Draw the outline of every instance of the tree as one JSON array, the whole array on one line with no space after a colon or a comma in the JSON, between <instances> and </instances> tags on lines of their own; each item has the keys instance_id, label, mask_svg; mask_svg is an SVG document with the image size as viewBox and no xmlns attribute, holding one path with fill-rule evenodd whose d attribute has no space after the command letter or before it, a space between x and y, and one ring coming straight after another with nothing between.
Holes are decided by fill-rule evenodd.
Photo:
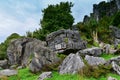
<instances>
[{"instance_id":1,"label":"tree","mask_svg":"<svg viewBox=\"0 0 120 80\"><path fill-rule=\"evenodd\" d=\"M119 27L120 27L120 11L118 12L117 12L112 22L112 25Z\"/></svg>"},{"instance_id":2,"label":"tree","mask_svg":"<svg viewBox=\"0 0 120 80\"><path fill-rule=\"evenodd\" d=\"M61 2L60 4L54 5L50 5L45 9L41 12L43 12L43 19L40 21L41 25L43 31L41 31L45 34L47 34L54 31L61 29L67 29L71 27L74 21L74 19L72 15L71 14L71 7L74 5L70 2Z\"/></svg>"}]
</instances>

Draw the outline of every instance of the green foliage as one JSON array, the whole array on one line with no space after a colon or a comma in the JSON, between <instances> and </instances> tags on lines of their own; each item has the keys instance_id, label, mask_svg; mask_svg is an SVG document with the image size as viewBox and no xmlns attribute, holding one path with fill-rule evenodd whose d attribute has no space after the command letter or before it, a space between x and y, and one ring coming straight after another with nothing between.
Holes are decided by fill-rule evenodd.
<instances>
[{"instance_id":1,"label":"green foliage","mask_svg":"<svg viewBox=\"0 0 120 80\"><path fill-rule=\"evenodd\" d=\"M115 57L119 56L114 54L108 54L104 53L99 57L105 58L103 59L108 60L114 57Z\"/></svg>"},{"instance_id":2,"label":"green foliage","mask_svg":"<svg viewBox=\"0 0 120 80\"><path fill-rule=\"evenodd\" d=\"M112 25L116 26L120 28L120 11L118 12L117 12L112 22Z\"/></svg>"},{"instance_id":3,"label":"green foliage","mask_svg":"<svg viewBox=\"0 0 120 80\"><path fill-rule=\"evenodd\" d=\"M74 21L74 19L72 15L70 14L71 12L71 7L74 5L70 2L71 3L67 2L61 2L60 4L54 5L50 5L45 9L41 12L43 12L43 20L42 18L41 22L42 29L44 29L46 34L47 31L47 33L55 31L63 28L66 29L70 28L72 25Z\"/></svg>"},{"instance_id":4,"label":"green foliage","mask_svg":"<svg viewBox=\"0 0 120 80\"><path fill-rule=\"evenodd\" d=\"M43 10L42 9L43 14L43 18L40 22L42 28L35 30L33 33L28 31L27 34L26 32L27 37L31 37L36 38L41 40L45 40L46 35L52 32L56 31L60 29L66 29L71 28L72 25L74 21L73 15L72 17L71 12L71 7L74 5L70 2L60 2L60 4L52 5L48 5L48 7Z\"/></svg>"},{"instance_id":5,"label":"green foliage","mask_svg":"<svg viewBox=\"0 0 120 80\"><path fill-rule=\"evenodd\" d=\"M79 74L82 76L87 77L91 78L89 77L98 78L102 76L106 76L107 74L108 73L109 73L112 67L110 66L112 65L104 65L94 66L86 65L86 66L81 69L80 68Z\"/></svg>"},{"instance_id":6,"label":"green foliage","mask_svg":"<svg viewBox=\"0 0 120 80\"><path fill-rule=\"evenodd\" d=\"M14 33L9 36L7 38L4 42L0 44L0 59L5 59L6 57L6 52L10 42L11 42L11 40L19 38L21 38L21 36L19 34L15 33Z\"/></svg>"},{"instance_id":7,"label":"green foliage","mask_svg":"<svg viewBox=\"0 0 120 80\"><path fill-rule=\"evenodd\" d=\"M53 77L48 79L44 79L47 80L86 80L84 78L79 76L80 75L74 74L75 75L67 74L61 75L57 72L53 72Z\"/></svg>"},{"instance_id":8,"label":"green foliage","mask_svg":"<svg viewBox=\"0 0 120 80\"><path fill-rule=\"evenodd\" d=\"M62 62L62 59L61 61L51 64L44 65L44 68L43 66L42 71L57 71L59 67L59 66Z\"/></svg>"}]
</instances>

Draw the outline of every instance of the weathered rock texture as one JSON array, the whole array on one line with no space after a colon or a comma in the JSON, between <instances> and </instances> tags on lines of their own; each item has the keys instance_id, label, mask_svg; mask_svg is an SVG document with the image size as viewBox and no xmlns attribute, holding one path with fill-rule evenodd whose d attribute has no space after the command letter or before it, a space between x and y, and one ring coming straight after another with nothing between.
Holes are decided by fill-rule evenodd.
<instances>
[{"instance_id":1,"label":"weathered rock texture","mask_svg":"<svg viewBox=\"0 0 120 80\"><path fill-rule=\"evenodd\" d=\"M93 7L93 13L90 13L90 16L86 16L85 14L83 22L86 23L87 22L92 18L96 19L97 21L104 17L105 16L111 16L116 13L116 12L120 10L120 0L110 0L109 2L103 1L98 4L94 4Z\"/></svg>"},{"instance_id":2,"label":"weathered rock texture","mask_svg":"<svg viewBox=\"0 0 120 80\"><path fill-rule=\"evenodd\" d=\"M120 76L120 66L118 65L113 61L112 64L113 70L117 72L117 74L119 74Z\"/></svg>"},{"instance_id":3,"label":"weathered rock texture","mask_svg":"<svg viewBox=\"0 0 120 80\"><path fill-rule=\"evenodd\" d=\"M103 58L99 57L95 57L87 55L86 54L85 59L89 65L93 66L96 65L104 64L106 62Z\"/></svg>"},{"instance_id":4,"label":"weathered rock texture","mask_svg":"<svg viewBox=\"0 0 120 80\"><path fill-rule=\"evenodd\" d=\"M68 52L70 50L75 50L73 51L86 48L86 42L82 40L81 41L80 35L78 31L68 30L60 30L55 32L54 32L48 35L46 38L47 43L51 50L52 48L53 51L62 52L67 51Z\"/></svg>"},{"instance_id":5,"label":"weathered rock texture","mask_svg":"<svg viewBox=\"0 0 120 80\"><path fill-rule=\"evenodd\" d=\"M109 27L112 32L112 36L115 38L120 39L120 29L119 28L114 26L111 26Z\"/></svg>"},{"instance_id":6,"label":"weathered rock texture","mask_svg":"<svg viewBox=\"0 0 120 80\"><path fill-rule=\"evenodd\" d=\"M83 56L87 55L96 56L100 56L102 54L103 50L102 48L96 47L91 47L93 48L89 48L81 50L76 53L78 53Z\"/></svg>"},{"instance_id":7,"label":"weathered rock texture","mask_svg":"<svg viewBox=\"0 0 120 80\"><path fill-rule=\"evenodd\" d=\"M19 73L15 70L5 69L6 70L1 70L0 73L0 75L7 76L17 75Z\"/></svg>"},{"instance_id":8,"label":"weathered rock texture","mask_svg":"<svg viewBox=\"0 0 120 80\"><path fill-rule=\"evenodd\" d=\"M29 65L30 63L30 69L34 72L40 71L42 67L46 64L51 64L57 61L58 59L56 55L57 54L53 52L53 51L46 47L44 46L46 45L45 42L40 41L40 40L29 38L23 38L19 39L12 41L10 45L7 50L8 60L9 58L9 64L12 65L17 65L15 64L22 65L24 67Z\"/></svg>"},{"instance_id":9,"label":"weathered rock texture","mask_svg":"<svg viewBox=\"0 0 120 80\"><path fill-rule=\"evenodd\" d=\"M52 72L44 72L39 76L38 80L44 80L44 79L52 77Z\"/></svg>"},{"instance_id":10,"label":"weathered rock texture","mask_svg":"<svg viewBox=\"0 0 120 80\"><path fill-rule=\"evenodd\" d=\"M0 67L3 68L8 68L8 61L6 60L0 60Z\"/></svg>"},{"instance_id":11,"label":"weathered rock texture","mask_svg":"<svg viewBox=\"0 0 120 80\"><path fill-rule=\"evenodd\" d=\"M120 63L120 56L118 56L113 58L112 58L105 63L105 64L110 65L111 64L114 71L118 73L116 74L119 74L120 76L120 65L119 67Z\"/></svg>"},{"instance_id":12,"label":"weathered rock texture","mask_svg":"<svg viewBox=\"0 0 120 80\"><path fill-rule=\"evenodd\" d=\"M60 66L59 69L60 67L59 72L61 74L68 74L66 73L71 74L75 74L76 73L85 66L83 61L81 57L77 54L71 54L73 53L70 54L65 58L63 62Z\"/></svg>"}]
</instances>

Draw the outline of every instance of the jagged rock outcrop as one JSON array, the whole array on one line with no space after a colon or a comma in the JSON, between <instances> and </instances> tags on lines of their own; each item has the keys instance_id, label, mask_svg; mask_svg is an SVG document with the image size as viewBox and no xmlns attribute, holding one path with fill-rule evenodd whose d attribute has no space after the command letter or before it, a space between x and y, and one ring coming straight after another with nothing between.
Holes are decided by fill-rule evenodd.
<instances>
[{"instance_id":1,"label":"jagged rock outcrop","mask_svg":"<svg viewBox=\"0 0 120 80\"><path fill-rule=\"evenodd\" d=\"M0 73L0 75L4 76L8 76L17 75L18 73L18 71L16 70L4 69L6 70L1 70Z\"/></svg>"},{"instance_id":2,"label":"jagged rock outcrop","mask_svg":"<svg viewBox=\"0 0 120 80\"><path fill-rule=\"evenodd\" d=\"M39 76L38 80L44 80L44 79L52 77L52 72L44 72Z\"/></svg>"},{"instance_id":3,"label":"jagged rock outcrop","mask_svg":"<svg viewBox=\"0 0 120 80\"><path fill-rule=\"evenodd\" d=\"M85 49L86 47L86 42L82 40L81 39L80 35L78 31L68 30L59 30L57 31L52 33L47 36L46 39L48 46L48 48L49 46L51 50L52 49L54 51L58 52L62 52L67 51L68 53L72 53L71 52L76 50Z\"/></svg>"},{"instance_id":4,"label":"jagged rock outcrop","mask_svg":"<svg viewBox=\"0 0 120 80\"><path fill-rule=\"evenodd\" d=\"M85 59L90 66L98 65L103 64L106 62L103 58L99 57L96 57L87 55L86 54Z\"/></svg>"},{"instance_id":5,"label":"jagged rock outcrop","mask_svg":"<svg viewBox=\"0 0 120 80\"><path fill-rule=\"evenodd\" d=\"M107 2L105 1L103 1L98 4L94 4L93 7L93 13L90 14L90 16L86 16L85 14L83 22L85 23L89 21L89 20L94 18L94 19L98 21L99 20L105 16L111 16L120 10L120 0L111 0Z\"/></svg>"},{"instance_id":6,"label":"jagged rock outcrop","mask_svg":"<svg viewBox=\"0 0 120 80\"><path fill-rule=\"evenodd\" d=\"M59 73L62 74L68 74L66 73L71 74L75 74L76 73L85 66L84 61L83 63L82 57L79 56L79 54L71 54L73 53L70 54L65 58L63 62L60 66L59 69Z\"/></svg>"},{"instance_id":7,"label":"jagged rock outcrop","mask_svg":"<svg viewBox=\"0 0 120 80\"><path fill-rule=\"evenodd\" d=\"M81 50L76 53L78 53L82 56L88 55L95 56L100 56L102 54L103 50L102 48L96 47L91 47L93 48L89 48Z\"/></svg>"},{"instance_id":8,"label":"jagged rock outcrop","mask_svg":"<svg viewBox=\"0 0 120 80\"><path fill-rule=\"evenodd\" d=\"M18 39L11 42L10 45L7 50L8 60L10 61L8 61L10 65L22 65L24 67L29 65L30 63L30 69L33 73L34 72L40 71L43 66L47 64L51 64L57 61L58 61L58 57L57 57L56 53L55 53L44 45L46 45L46 43L36 39L30 38L20 38L22 39Z\"/></svg>"}]
</instances>

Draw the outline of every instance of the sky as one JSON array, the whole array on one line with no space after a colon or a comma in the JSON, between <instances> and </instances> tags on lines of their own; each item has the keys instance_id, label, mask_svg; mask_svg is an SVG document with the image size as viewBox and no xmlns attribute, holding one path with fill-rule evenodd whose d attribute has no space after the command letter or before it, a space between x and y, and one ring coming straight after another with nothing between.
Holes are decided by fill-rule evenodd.
<instances>
[{"instance_id":1,"label":"sky","mask_svg":"<svg viewBox=\"0 0 120 80\"><path fill-rule=\"evenodd\" d=\"M40 19L42 19L42 15L43 15L41 11L41 9L42 11L45 7L46 9L49 4L59 4L59 2L64 2L68 1L73 3L75 5L72 8L72 14L75 19L74 24L83 20L84 15L88 15L92 12L93 6L93 4L97 4L102 1L108 1L106 0L0 0L0 43L4 41L7 37L13 33L17 33L21 35L25 35L27 31L33 31L39 28L40 28Z\"/></svg>"}]
</instances>

